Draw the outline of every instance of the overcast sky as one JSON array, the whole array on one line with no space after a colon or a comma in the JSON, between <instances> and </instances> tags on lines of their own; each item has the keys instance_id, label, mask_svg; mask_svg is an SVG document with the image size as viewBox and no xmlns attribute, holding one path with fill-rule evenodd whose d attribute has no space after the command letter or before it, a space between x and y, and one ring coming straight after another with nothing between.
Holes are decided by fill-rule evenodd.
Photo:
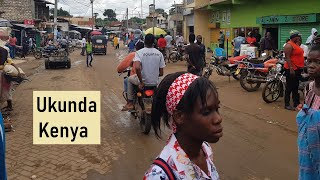
<instances>
[{"instance_id":1,"label":"overcast sky","mask_svg":"<svg viewBox=\"0 0 320 180\"><path fill-rule=\"evenodd\" d=\"M125 16L126 8L129 8L129 18L133 16L139 17L141 13L141 0L94 0L94 13L99 13L99 17L103 18L103 13L104 9L111 9L115 10L118 19L122 20ZM76 16L91 16L91 9L90 0L58 0L58 8L62 7L65 11L70 11L71 15ZM173 0L155 0L156 8L163 8L167 13L174 2ZM153 0L142 0L142 4L143 16L147 16L149 9L149 5L153 3ZM182 0L176 0L176 3L182 3ZM50 0L48 1L54 2L54 0ZM49 6L52 7L54 6Z\"/></svg>"}]
</instances>

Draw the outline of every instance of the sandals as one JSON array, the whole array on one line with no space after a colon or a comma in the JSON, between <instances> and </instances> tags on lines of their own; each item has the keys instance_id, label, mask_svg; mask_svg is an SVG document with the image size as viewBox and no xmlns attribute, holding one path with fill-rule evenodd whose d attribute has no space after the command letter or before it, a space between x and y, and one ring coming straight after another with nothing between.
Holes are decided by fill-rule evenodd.
<instances>
[{"instance_id":1,"label":"sandals","mask_svg":"<svg viewBox=\"0 0 320 180\"><path fill-rule=\"evenodd\" d=\"M13 108L9 108L8 106L5 107L1 109L2 112L13 111Z\"/></svg>"},{"instance_id":2,"label":"sandals","mask_svg":"<svg viewBox=\"0 0 320 180\"><path fill-rule=\"evenodd\" d=\"M4 123L5 132L9 132L12 131L13 128L11 120L9 117L6 117L6 119L5 117L3 121Z\"/></svg>"},{"instance_id":3,"label":"sandals","mask_svg":"<svg viewBox=\"0 0 320 180\"><path fill-rule=\"evenodd\" d=\"M134 107L133 106L129 108L126 104L125 107L124 105L121 111L129 111L134 110Z\"/></svg>"}]
</instances>

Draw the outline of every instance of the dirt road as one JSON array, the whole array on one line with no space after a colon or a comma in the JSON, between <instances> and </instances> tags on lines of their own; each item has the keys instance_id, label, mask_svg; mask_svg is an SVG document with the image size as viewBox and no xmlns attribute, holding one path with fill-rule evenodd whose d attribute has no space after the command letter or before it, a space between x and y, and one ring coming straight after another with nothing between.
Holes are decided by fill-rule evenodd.
<instances>
[{"instance_id":1,"label":"dirt road","mask_svg":"<svg viewBox=\"0 0 320 180\"><path fill-rule=\"evenodd\" d=\"M35 60L20 65L31 77L31 82L21 84L16 90L14 96L14 111L10 114L16 131L7 133L7 167L9 180L14 179L21 180L28 179L32 176L36 179L87 179L92 180L113 179L141 179L143 174L164 146L169 130L164 133L163 140L159 140L155 137L153 132L148 136L144 135L139 132L138 122L127 113L119 111L124 103L122 95L123 78L118 76L115 69L121 57L125 56L126 50L122 49L115 51L110 47L107 56L94 56L93 67L87 68L85 64L85 58L77 51L72 54L72 69L64 69L44 70L44 62ZM222 105L224 136L217 144L212 144L215 155L215 162L222 179L240 180L247 179L280 179L297 179L297 157L295 113L283 110L281 101L274 104L265 104L261 97L261 90L253 93L248 93L241 89L239 82L215 75L211 79L218 86ZM100 90L102 95L101 134L101 145L57 145L53 146L32 144L32 94L33 90ZM184 62L175 64L168 64L165 70L165 74L186 69Z\"/></svg>"}]
</instances>

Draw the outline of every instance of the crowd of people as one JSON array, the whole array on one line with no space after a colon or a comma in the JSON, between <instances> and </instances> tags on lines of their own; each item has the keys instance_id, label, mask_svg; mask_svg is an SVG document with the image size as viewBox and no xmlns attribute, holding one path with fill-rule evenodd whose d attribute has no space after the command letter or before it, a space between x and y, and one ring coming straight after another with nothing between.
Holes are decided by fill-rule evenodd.
<instances>
[{"instance_id":1,"label":"crowd of people","mask_svg":"<svg viewBox=\"0 0 320 180\"><path fill-rule=\"evenodd\" d=\"M188 64L186 71L169 74L160 82L159 77L163 76L166 65L164 51L168 54L172 50L173 38L169 32L166 36L162 35L158 40L151 34L147 34L143 40L135 41L131 38L132 44L128 47L129 53L116 69L120 73L131 67L130 75L124 82L124 88L128 95L128 100L122 111L129 111L133 109L133 87L136 86L141 89L147 86L157 86L153 99L152 112L152 126L157 137L161 139L161 121L173 130L164 148L146 172L143 179L147 180L170 179L219 179L219 175L216 167L213 162L213 154L209 143L217 143L223 134L222 117L219 112L220 104L219 94L213 82L202 77L202 71L205 65L206 48L202 43L202 35L189 34L189 43L185 49L186 59ZM291 110L295 109L299 111L297 117L298 131L299 179L307 180L320 179L320 147L320 132L317 128L320 124L320 54L319 37L314 29L309 42L309 47L307 54L301 47L302 40L300 32L292 30L290 34L290 40L284 45L286 86L285 97L285 108ZM304 103L300 101L297 89L302 70L306 66L312 82L306 87ZM6 100L8 104L7 109L12 110L12 96L10 100L10 86L1 72L1 100ZM4 144L4 125L0 122L0 178L5 179ZM244 41L256 47L257 38L250 34L246 40L241 33L233 42L236 51ZM259 43L264 48L264 52L269 53L273 50L273 40L269 32ZM87 52L87 66L91 66L92 60L92 44L84 39L82 53ZM14 65L6 48L0 47L1 66L8 64ZM175 40L176 43L184 42L179 35ZM291 93L293 98L293 108L290 104L290 97ZM222 31L219 40L224 38ZM222 42L220 48L225 47ZM155 48L156 45L162 52Z\"/></svg>"},{"instance_id":2,"label":"crowd of people","mask_svg":"<svg viewBox=\"0 0 320 180\"><path fill-rule=\"evenodd\" d=\"M212 159L212 151L208 143L216 143L222 135L221 117L218 110L220 103L217 90L212 82L202 77L202 70L205 65L205 47L202 43L202 35L189 34L189 43L185 49L186 59L188 64L186 72L179 72L167 75L159 84L153 98L152 117L152 126L157 136L161 139L161 120L173 130L172 134L163 150L145 174L144 179L180 179L180 177L192 177L198 179L220 179ZM318 144L320 144L320 131L311 128L319 126L320 115L319 111L320 105L320 46L316 42L318 37L314 30L312 36L307 52L302 47L302 38L300 32L292 30L290 34L290 40L284 45L286 86L285 95L285 108L289 110L298 110L297 122L299 129L298 145L299 149L299 179L319 179L320 157ZM165 51L168 46L167 39L172 43L172 38L165 38L162 34L157 41L158 50L152 46L153 36L149 34L145 38L146 47L142 48L142 41L136 48L137 52L131 52L118 67L116 71L120 72L131 66L133 70L127 84L130 97L122 111L133 109L132 98L132 85L142 88L150 77L153 83L159 83L158 76L163 74ZM305 93L305 101L301 103L298 91L299 79L305 64L312 81L307 87ZM246 38L241 34L232 41L235 48L235 56L239 54L240 45L247 42L252 46L257 46L257 39L251 34ZM274 49L274 41L269 31L261 39L259 44L264 52L272 56ZM290 103L291 94L293 99L293 107ZM145 56L152 53L155 57ZM220 39L224 38L223 33L221 33Z\"/></svg>"}]
</instances>

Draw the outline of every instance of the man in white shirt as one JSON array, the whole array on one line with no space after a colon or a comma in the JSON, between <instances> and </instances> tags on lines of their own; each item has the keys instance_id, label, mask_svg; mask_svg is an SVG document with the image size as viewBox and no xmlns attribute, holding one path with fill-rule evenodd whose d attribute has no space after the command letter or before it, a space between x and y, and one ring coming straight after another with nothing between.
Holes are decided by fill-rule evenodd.
<instances>
[{"instance_id":1,"label":"man in white shirt","mask_svg":"<svg viewBox=\"0 0 320 180\"><path fill-rule=\"evenodd\" d=\"M145 85L146 86L157 86L159 82L159 76L163 76L163 68L165 67L165 63L164 58L161 52L152 46L155 39L155 37L151 34L147 34L145 37L145 48L142 49L136 52L136 54L133 60L134 64L133 65L136 71L136 74L129 77L128 82L128 103L125 107L124 109L127 110L132 110L134 109L133 102L134 95L133 93L133 89L134 85L139 86L140 89L143 89Z\"/></svg>"},{"instance_id":2,"label":"man in white shirt","mask_svg":"<svg viewBox=\"0 0 320 180\"><path fill-rule=\"evenodd\" d=\"M84 38L82 38L82 47L81 45L82 49L81 55L84 56L86 56L84 54L86 50L86 39Z\"/></svg>"},{"instance_id":3,"label":"man in white shirt","mask_svg":"<svg viewBox=\"0 0 320 180\"><path fill-rule=\"evenodd\" d=\"M172 44L173 38L170 34L170 33L169 31L165 37L166 43L167 41L166 50L166 57L168 57L168 63L169 61L169 56L172 50Z\"/></svg>"}]
</instances>

